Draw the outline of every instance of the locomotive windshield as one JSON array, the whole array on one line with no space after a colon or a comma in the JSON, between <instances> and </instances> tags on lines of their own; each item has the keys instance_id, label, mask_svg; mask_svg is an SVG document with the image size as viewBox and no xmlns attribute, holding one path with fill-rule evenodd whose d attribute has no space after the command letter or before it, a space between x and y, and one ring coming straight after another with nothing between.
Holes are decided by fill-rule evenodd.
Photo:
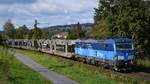
<instances>
[{"instance_id":1,"label":"locomotive windshield","mask_svg":"<svg viewBox=\"0 0 150 84\"><path fill-rule=\"evenodd\" d=\"M121 50L132 50L132 43L116 43L116 49L120 51Z\"/></svg>"}]
</instances>

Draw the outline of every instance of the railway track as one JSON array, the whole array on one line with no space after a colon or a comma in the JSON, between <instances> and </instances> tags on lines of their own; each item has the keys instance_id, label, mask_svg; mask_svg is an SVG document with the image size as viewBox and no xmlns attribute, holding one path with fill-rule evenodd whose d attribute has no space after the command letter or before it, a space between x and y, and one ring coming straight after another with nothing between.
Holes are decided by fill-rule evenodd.
<instances>
[{"instance_id":1,"label":"railway track","mask_svg":"<svg viewBox=\"0 0 150 84\"><path fill-rule=\"evenodd\" d=\"M131 77L145 81L146 80L150 81L150 73L140 72L130 72L132 73L127 73L126 75Z\"/></svg>"},{"instance_id":2,"label":"railway track","mask_svg":"<svg viewBox=\"0 0 150 84\"><path fill-rule=\"evenodd\" d=\"M140 68L142 68L138 66L134 68L136 69L130 72L119 72L113 71L109 69L103 69L107 72L108 72L120 75L129 77L139 80L144 81L148 81L150 84L150 68L145 69L147 68L138 69ZM83 63L78 61L73 60L72 61L79 63ZM96 67L98 67L95 65L89 64ZM99 67L103 68L104 67L100 66ZM85 64L85 63L84 62L84 64ZM86 63L86 65L87 65L87 64Z\"/></svg>"}]
</instances>

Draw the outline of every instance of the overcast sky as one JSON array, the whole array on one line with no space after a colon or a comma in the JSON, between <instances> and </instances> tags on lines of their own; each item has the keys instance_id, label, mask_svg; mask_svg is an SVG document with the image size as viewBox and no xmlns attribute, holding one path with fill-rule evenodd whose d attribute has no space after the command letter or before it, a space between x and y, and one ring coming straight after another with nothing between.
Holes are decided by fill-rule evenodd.
<instances>
[{"instance_id":1,"label":"overcast sky","mask_svg":"<svg viewBox=\"0 0 150 84\"><path fill-rule=\"evenodd\" d=\"M17 27L24 24L31 27L34 23L35 18L36 19L41 23L48 23L46 24L41 24L38 26L46 26L55 25L68 24L77 23L78 21L82 23L84 23L93 22L94 8L97 7L98 3L98 0L0 0L0 30L2 30L2 27L6 20L11 19L13 23Z\"/></svg>"}]
</instances>

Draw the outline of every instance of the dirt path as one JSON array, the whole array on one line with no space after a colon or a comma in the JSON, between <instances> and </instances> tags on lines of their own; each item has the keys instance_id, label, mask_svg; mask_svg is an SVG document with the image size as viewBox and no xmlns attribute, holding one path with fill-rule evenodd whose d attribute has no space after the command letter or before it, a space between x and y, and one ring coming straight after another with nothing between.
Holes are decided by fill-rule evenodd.
<instances>
[{"instance_id":1,"label":"dirt path","mask_svg":"<svg viewBox=\"0 0 150 84\"><path fill-rule=\"evenodd\" d=\"M36 71L47 78L47 79L51 81L55 84L76 84L78 83L70 79L65 77L66 76L60 75L54 72L49 70L41 65L37 63L28 57L22 54L18 53L17 54L16 52L15 57L26 65L32 69Z\"/></svg>"}]
</instances>

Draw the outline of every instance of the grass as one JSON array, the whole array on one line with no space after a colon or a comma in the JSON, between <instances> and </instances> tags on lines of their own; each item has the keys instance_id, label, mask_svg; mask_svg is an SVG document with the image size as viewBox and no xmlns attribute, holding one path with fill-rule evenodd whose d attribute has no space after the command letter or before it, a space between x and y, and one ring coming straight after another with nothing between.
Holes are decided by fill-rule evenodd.
<instances>
[{"instance_id":1,"label":"grass","mask_svg":"<svg viewBox=\"0 0 150 84\"><path fill-rule=\"evenodd\" d=\"M7 63L10 64L7 70L9 70L9 74L7 79L4 81L5 80L1 81L0 80L0 84L52 84L51 82L36 72L32 70L25 65L23 64L19 61L14 58L10 60L12 60L12 62ZM0 59L7 59L8 57L12 57L11 55L6 52L0 50ZM1 67L0 69L2 69Z\"/></svg>"},{"instance_id":2,"label":"grass","mask_svg":"<svg viewBox=\"0 0 150 84\"><path fill-rule=\"evenodd\" d=\"M59 73L64 75L75 80L81 84L136 84L141 83L140 81L133 78L128 77L115 72L111 72L107 70L103 70L102 68L89 65L83 64L78 62L70 61L71 60L60 58L62 57L50 56L50 55L38 52L31 51L25 50L16 50L19 52L24 54L28 56L37 62L48 68L50 69L48 70L52 70Z\"/></svg>"},{"instance_id":3,"label":"grass","mask_svg":"<svg viewBox=\"0 0 150 84\"><path fill-rule=\"evenodd\" d=\"M150 68L150 60L137 60L137 64L140 65L144 66L148 68Z\"/></svg>"},{"instance_id":4,"label":"grass","mask_svg":"<svg viewBox=\"0 0 150 84\"><path fill-rule=\"evenodd\" d=\"M137 62L137 67L135 67L135 70L141 72L150 73L150 60L142 60L138 59Z\"/></svg>"}]
</instances>

